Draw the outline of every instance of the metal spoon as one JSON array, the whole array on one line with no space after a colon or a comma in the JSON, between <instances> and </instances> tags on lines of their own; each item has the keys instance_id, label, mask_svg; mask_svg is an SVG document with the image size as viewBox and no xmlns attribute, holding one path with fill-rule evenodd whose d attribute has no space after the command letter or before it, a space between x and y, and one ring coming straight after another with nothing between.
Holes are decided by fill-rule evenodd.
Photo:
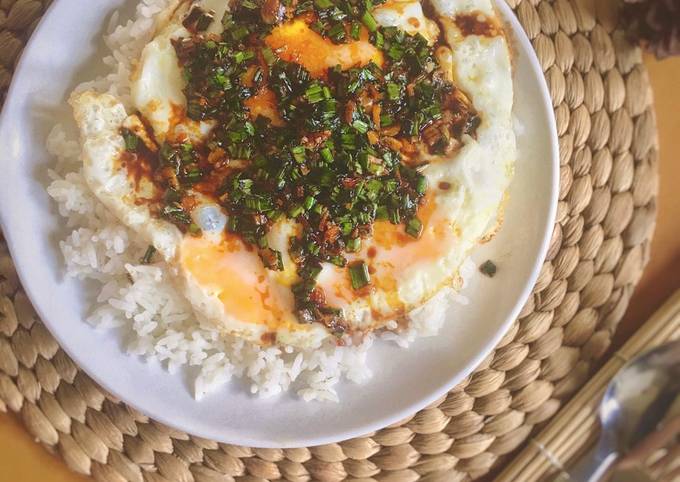
<instances>
[{"instance_id":1,"label":"metal spoon","mask_svg":"<svg viewBox=\"0 0 680 482\"><path fill-rule=\"evenodd\" d=\"M625 454L656 429L680 394L680 340L655 348L637 357L625 365L610 383L600 404L599 415L602 429L599 441L594 447L581 457L573 467L557 476L554 482L594 482L602 478L606 471L620 456Z\"/></svg>"}]
</instances>

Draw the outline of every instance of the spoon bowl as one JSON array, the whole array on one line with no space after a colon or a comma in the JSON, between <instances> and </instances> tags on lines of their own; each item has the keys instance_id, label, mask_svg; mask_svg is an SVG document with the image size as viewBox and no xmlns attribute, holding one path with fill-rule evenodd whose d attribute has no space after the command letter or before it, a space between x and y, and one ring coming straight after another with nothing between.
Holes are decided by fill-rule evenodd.
<instances>
[{"instance_id":1,"label":"spoon bowl","mask_svg":"<svg viewBox=\"0 0 680 482\"><path fill-rule=\"evenodd\" d=\"M624 367L611 382L604 396L599 413L603 428L603 437L611 437L611 445L618 453L625 453L641 442L644 437L654 430L667 412L680 392L680 341L663 345L644 354Z\"/></svg>"},{"instance_id":2,"label":"spoon bowl","mask_svg":"<svg viewBox=\"0 0 680 482\"><path fill-rule=\"evenodd\" d=\"M637 357L625 365L611 381L600 405L599 414L602 430L599 442L588 452L566 473L560 474L555 481L593 482L599 480L611 465L622 455L629 451L657 428L669 411L674 402L680 395L680 340L659 346Z\"/></svg>"}]
</instances>

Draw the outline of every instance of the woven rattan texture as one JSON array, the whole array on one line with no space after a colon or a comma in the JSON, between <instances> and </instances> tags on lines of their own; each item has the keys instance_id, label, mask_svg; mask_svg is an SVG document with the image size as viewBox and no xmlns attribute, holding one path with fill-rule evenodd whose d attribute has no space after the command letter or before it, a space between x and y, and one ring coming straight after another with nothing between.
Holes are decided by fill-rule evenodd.
<instances>
[{"instance_id":1,"label":"woven rattan texture","mask_svg":"<svg viewBox=\"0 0 680 482\"><path fill-rule=\"evenodd\" d=\"M639 50L628 44L618 26L615 2L596 0L509 0L538 53L552 96L560 139L561 182L558 215L547 258L531 298L502 342L477 370L449 394L407 420L364 437L319 447L278 450L239 447L198 439L160 425L103 392L65 355L35 314L19 284L5 246L0 244L0 409L18 413L33 436L49 450L58 452L72 469L108 481L219 481L242 480L337 481L345 479L404 481L454 481L480 477L504 462L504 456L525 443L534 429L554 415L562 402L581 386L595 361L604 354L649 256L649 243L655 221L657 182L657 140L650 88ZM44 11L44 2L33 0L0 0L0 87L6 88L14 65L33 26Z\"/></svg>"}]
</instances>

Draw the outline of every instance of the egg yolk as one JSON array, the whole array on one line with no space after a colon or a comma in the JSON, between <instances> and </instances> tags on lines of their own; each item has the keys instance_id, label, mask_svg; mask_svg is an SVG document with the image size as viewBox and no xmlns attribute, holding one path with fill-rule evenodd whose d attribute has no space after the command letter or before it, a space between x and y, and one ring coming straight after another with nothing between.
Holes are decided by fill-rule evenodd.
<instances>
[{"instance_id":1,"label":"egg yolk","mask_svg":"<svg viewBox=\"0 0 680 482\"><path fill-rule=\"evenodd\" d=\"M344 70L354 67L363 67L371 61L382 67L383 59L382 53L369 42L367 32L363 31L360 39L341 44L335 44L314 31L302 20L296 20L275 27L265 39L265 42L282 60L299 64L305 67L314 78L324 77L328 69L339 65Z\"/></svg>"},{"instance_id":2,"label":"egg yolk","mask_svg":"<svg viewBox=\"0 0 680 482\"><path fill-rule=\"evenodd\" d=\"M180 260L182 268L193 280L204 294L220 301L225 314L241 322L265 325L271 333L277 329L300 330L308 326L299 323L295 314L294 298L290 288L291 282L283 282L282 273L268 270L264 267L255 249L247 245L236 235L225 233L220 241L187 235L182 242ZM456 234L450 221L437 212L435 200L429 195L417 213L425 226L418 240L405 233L403 226L381 221L375 222L373 237L365 241L362 251L350 256L348 261L363 260L368 264L372 284L361 290L354 290L346 269L328 265L326 277L319 277L318 286L323 289L328 305L345 309L362 298L370 305L374 324L393 319L411 309L400 297L398 280L405 271L421 263L431 263L445 256L456 241ZM380 292L383 302L378 308L374 306L372 294ZM429 297L434 293L423 293L422 297Z\"/></svg>"},{"instance_id":3,"label":"egg yolk","mask_svg":"<svg viewBox=\"0 0 680 482\"><path fill-rule=\"evenodd\" d=\"M377 221L373 227L373 238L365 243L364 249L355 258L363 260L367 263L371 277L371 286L359 291L353 289L346 270L333 267L333 273L319 285L324 289L327 301L331 306L346 307L359 298L365 298L370 303L370 295L377 291L383 292L389 311L373 311L372 315L375 321L394 319L398 315L411 308L405 305L398 293L398 279L403 272L422 262L432 262L444 257L456 240L456 234L450 221L436 212L436 201L428 195L417 213L424 226L421 237L416 239L407 234L402 225L394 225L387 221ZM433 293L423 293L427 297Z\"/></svg>"},{"instance_id":4,"label":"egg yolk","mask_svg":"<svg viewBox=\"0 0 680 482\"><path fill-rule=\"evenodd\" d=\"M285 123L279 113L277 106L277 98L275 93L271 90L267 88L263 88L255 95L243 101L244 105L249 109L251 119L254 120L261 116L269 119L274 126L283 126Z\"/></svg>"},{"instance_id":5,"label":"egg yolk","mask_svg":"<svg viewBox=\"0 0 680 482\"><path fill-rule=\"evenodd\" d=\"M181 248L181 265L205 294L218 298L224 308L224 313L242 322L264 324L271 330L285 327L298 329L304 325L299 325L293 312L294 300L290 288L270 282L269 274L254 249L248 247L234 235L226 235L222 241L217 243L210 239L188 236L183 240Z\"/></svg>"}]
</instances>

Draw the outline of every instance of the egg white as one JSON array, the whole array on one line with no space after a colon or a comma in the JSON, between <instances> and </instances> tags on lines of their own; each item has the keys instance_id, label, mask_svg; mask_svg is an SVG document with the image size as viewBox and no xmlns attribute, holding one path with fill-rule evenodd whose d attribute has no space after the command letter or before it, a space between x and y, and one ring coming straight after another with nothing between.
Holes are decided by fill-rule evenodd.
<instances>
[{"instance_id":1,"label":"egg white","mask_svg":"<svg viewBox=\"0 0 680 482\"><path fill-rule=\"evenodd\" d=\"M120 132L122 126L128 116L122 103L110 94L98 94L90 91L72 96L70 102L74 110L74 117L80 129L84 175L89 186L100 201L104 204L126 225L143 235L167 259L173 259L177 253L177 247L183 236L174 225L152 217L147 206L134 203L138 196L137 188L131 183L126 170L119 165L119 158L125 150L125 144Z\"/></svg>"},{"instance_id":2,"label":"egg white","mask_svg":"<svg viewBox=\"0 0 680 482\"><path fill-rule=\"evenodd\" d=\"M397 27L406 32L412 35L419 33L427 40L430 45L435 42L439 34L439 29L436 22L426 17L423 11L421 3L417 0L389 0L374 9L372 13L377 22L384 27Z\"/></svg>"},{"instance_id":3,"label":"egg white","mask_svg":"<svg viewBox=\"0 0 680 482\"><path fill-rule=\"evenodd\" d=\"M492 19L497 17L489 0L431 0L451 50L437 54L454 83L469 96L482 119L475 138L467 138L462 148L453 156L428 165L423 172L430 185L433 222L425 226L424 237L437 240L440 253L434 260L419 251L417 242L388 248L375 239L365 241L357 258L365 259L369 250L375 248L374 265L384 267L393 279L390 287L377 286L369 296L344 298L333 294L342 291L338 286L347 285L347 272L326 264L318 280L334 305L343 308L350 325L357 330L373 329L420 306L444 288L455 284L460 267L473 248L496 227L506 190L513 176L516 150L511 118L513 98L511 57L505 36L490 37L463 36L451 19L458 13L480 12ZM174 266L185 287L185 293L201 318L227 332L239 334L251 340L260 340L265 333L275 331L279 343L306 347L318 345L329 334L322 326L287 323L280 326L268 326L259 320L241 319L229 311L220 300L219 293L229 288L202 284L180 261L185 237L173 224L152 217L147 208L134 202L138 193L117 162L125 146L119 130L128 117L123 105L111 95L84 92L71 100L81 132L85 176L94 194L127 225L157 248L167 262ZM180 22L194 3L216 12L211 31L219 34L227 2L223 0L204 0L200 2L181 2L144 50L131 80L133 106L149 123L157 140L170 139L180 133L187 133L192 141L204 138L212 126L210 122L198 123L183 118L178 122L171 120L177 108L186 109L185 84L171 40L191 35ZM374 10L375 19L384 26L397 26L412 34L419 32L432 43L437 37L440 26L425 17L418 1L390 0ZM266 273L266 282L276 290L287 290L296 280L295 267L288 254L288 239L299 228L291 221L277 223L268 236L271 247L284 253L284 271ZM252 254L244 251L240 260L250 266ZM442 181L451 186L447 191L436 188Z\"/></svg>"},{"instance_id":4,"label":"egg white","mask_svg":"<svg viewBox=\"0 0 680 482\"><path fill-rule=\"evenodd\" d=\"M158 34L144 47L137 69L132 73L131 92L133 104L150 124L158 141L162 142L174 133L174 128L178 133L186 133L191 141L199 141L208 134L213 123L209 122L195 122L185 118L179 123L173 122L177 116L176 107L186 107L186 98L183 92L185 84L172 41L190 36L190 32L182 25L182 20L195 3L205 10L215 12L214 19L207 31L211 33L220 33L222 29L221 20L229 4L223 0L202 0L197 2L180 1L178 5L174 5L167 10L173 14L166 16L167 20L161 24Z\"/></svg>"},{"instance_id":5,"label":"egg white","mask_svg":"<svg viewBox=\"0 0 680 482\"><path fill-rule=\"evenodd\" d=\"M174 224L152 216L146 204L134 202L140 198L139 188L130 179L127 172L120 164L121 155L125 152L125 143L120 133L121 129L129 118L122 103L110 94L100 94L88 91L74 95L70 100L76 121L80 129L84 177L90 188L100 201L127 226L133 230L146 242L151 243L171 266L188 299L199 316L199 321L254 341L260 341L265 334L271 332L272 327L249 320L240 320L226 311L217 296L224 287L199 283L190 271L182 268L180 261L182 246L188 241ZM285 268L283 272L268 271L269 283L287 289L295 278L295 267L287 253L287 241L295 229L294 223L280 222L270 232L268 238L273 248L283 250ZM283 344L307 348L318 346L328 334L321 325L299 325L292 327L276 326L277 341ZM257 254L244 251L239 257L245 263L260 263Z\"/></svg>"}]
</instances>

